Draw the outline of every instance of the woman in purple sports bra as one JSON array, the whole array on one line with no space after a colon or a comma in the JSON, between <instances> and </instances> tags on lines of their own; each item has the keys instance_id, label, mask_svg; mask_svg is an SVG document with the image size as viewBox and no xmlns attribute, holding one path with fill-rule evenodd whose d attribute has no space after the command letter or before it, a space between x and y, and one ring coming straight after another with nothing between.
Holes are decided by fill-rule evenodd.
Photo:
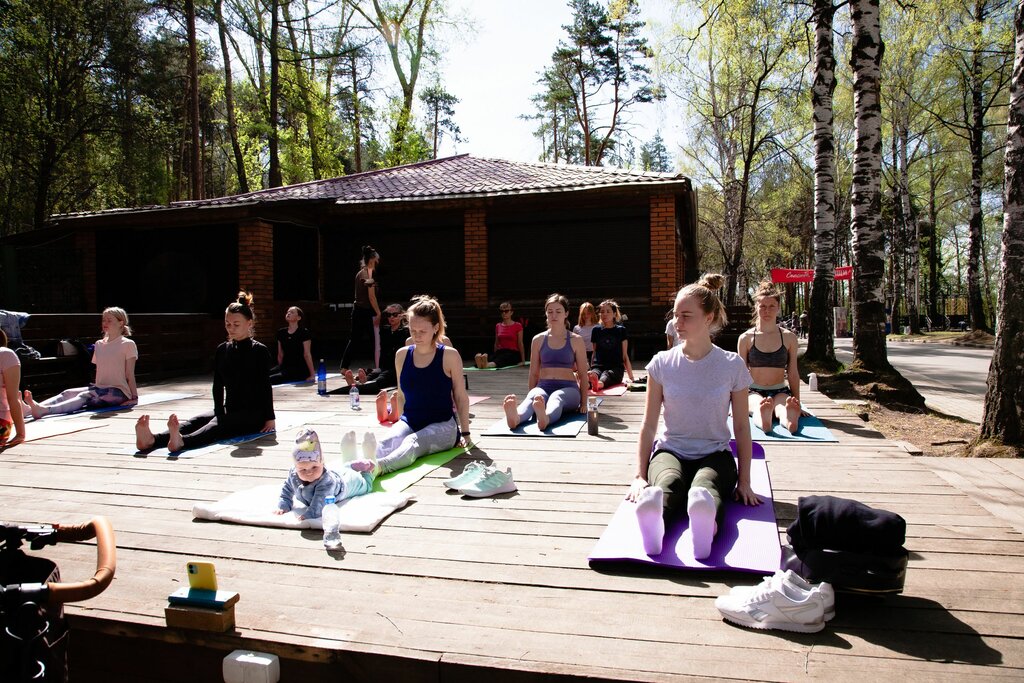
<instances>
[{"instance_id":1,"label":"woman in purple sports bra","mask_svg":"<svg viewBox=\"0 0 1024 683\"><path fill-rule=\"evenodd\" d=\"M589 384L586 371L588 366L585 346L583 338L569 330L567 320L569 305L566 297L557 293L549 296L545 302L545 313L548 330L533 337L531 349L531 363L529 377L529 391L525 399L517 406L516 394L507 395L502 403L509 429L513 429L535 417L540 430L545 430L549 425L558 421L564 413L572 411L585 412L586 400Z\"/></svg>"},{"instance_id":2,"label":"woman in purple sports bra","mask_svg":"<svg viewBox=\"0 0 1024 683\"><path fill-rule=\"evenodd\" d=\"M794 333L779 326L777 320L780 310L780 295L771 282L762 282L755 294L755 325L740 336L737 349L739 355L746 363L753 379L748 400L751 413L755 415L759 426L766 433L771 431L774 416L791 434L799 430L799 418L802 412L800 401L800 382L797 364L798 340Z\"/></svg>"}]
</instances>

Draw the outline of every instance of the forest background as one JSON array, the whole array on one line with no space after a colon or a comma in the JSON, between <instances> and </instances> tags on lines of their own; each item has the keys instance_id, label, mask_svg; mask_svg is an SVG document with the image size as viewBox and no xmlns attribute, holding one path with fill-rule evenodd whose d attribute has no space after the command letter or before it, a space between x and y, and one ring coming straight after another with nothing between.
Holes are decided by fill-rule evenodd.
<instances>
[{"instance_id":1,"label":"forest background","mask_svg":"<svg viewBox=\"0 0 1024 683\"><path fill-rule=\"evenodd\" d=\"M35 229L52 214L167 203L183 199L215 197L430 159L445 145L472 152L459 127L459 99L445 88L446 54L474 32L474 5L436 0L0 0L0 236ZM517 114L535 126L536 160L682 172L693 179L699 191L700 261L704 270L720 270L729 276L728 298L741 300L772 267L812 267L814 262L813 7L805 3L753 0L656 2L570 0L570 19ZM1006 107L1013 56L1013 3L1008 0L925 0L881 5L883 146L881 223L886 235L885 307L912 325L944 326L968 315L969 284L981 302L970 323L991 330L998 286ZM835 265L853 263L850 211L854 127L849 10L840 4L835 16L836 89L834 95L836 214ZM668 140L644 123L645 108L668 112L674 132ZM807 293L789 287L787 312L805 308ZM850 292L839 282L834 301L844 304ZM516 54L494 54L494 60L516 60Z\"/></svg>"}]
</instances>

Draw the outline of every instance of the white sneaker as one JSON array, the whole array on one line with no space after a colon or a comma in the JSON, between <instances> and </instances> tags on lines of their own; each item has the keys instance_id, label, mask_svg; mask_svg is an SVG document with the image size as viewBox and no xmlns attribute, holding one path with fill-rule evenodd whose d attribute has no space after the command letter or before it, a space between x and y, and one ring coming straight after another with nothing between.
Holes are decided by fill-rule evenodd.
<instances>
[{"instance_id":1,"label":"white sneaker","mask_svg":"<svg viewBox=\"0 0 1024 683\"><path fill-rule=\"evenodd\" d=\"M457 490L464 495L471 497L488 497L517 490L510 468L504 472L494 467L489 466L484 469L483 475L470 482Z\"/></svg>"},{"instance_id":2,"label":"white sneaker","mask_svg":"<svg viewBox=\"0 0 1024 683\"><path fill-rule=\"evenodd\" d=\"M764 577L762 583L756 586L735 586L730 589L730 595L741 595L750 593L763 587L770 587L771 581L777 576L781 575L783 581L787 582L795 590L806 592L818 591L824 603L824 619L827 623L835 617L835 592L831 584L824 582L817 584L811 583L795 572L791 570L784 572L778 570L775 575Z\"/></svg>"},{"instance_id":3,"label":"white sneaker","mask_svg":"<svg viewBox=\"0 0 1024 683\"><path fill-rule=\"evenodd\" d=\"M471 483L477 479L483 476L486 466L483 461L472 461L465 466L462 473L444 481L443 483L446 488L456 490Z\"/></svg>"},{"instance_id":4,"label":"white sneaker","mask_svg":"<svg viewBox=\"0 0 1024 683\"><path fill-rule=\"evenodd\" d=\"M716 598L715 605L727 621L755 629L775 629L806 633L818 632L824 628L824 600L819 589L813 589L809 592L799 590L784 580L785 574L779 572L747 593L723 595Z\"/></svg>"}]
</instances>

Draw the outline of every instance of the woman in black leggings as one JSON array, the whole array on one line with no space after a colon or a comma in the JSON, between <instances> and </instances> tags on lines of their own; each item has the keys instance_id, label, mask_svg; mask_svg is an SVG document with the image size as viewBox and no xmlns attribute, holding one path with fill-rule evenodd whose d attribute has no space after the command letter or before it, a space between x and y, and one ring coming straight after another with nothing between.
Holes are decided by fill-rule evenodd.
<instances>
[{"instance_id":1,"label":"woman in black leggings","mask_svg":"<svg viewBox=\"0 0 1024 683\"><path fill-rule=\"evenodd\" d=\"M180 423L176 414L172 414L167 422L168 430L155 435L150 430L149 415L142 415L136 423L137 448L142 451L163 447L174 453L191 448L196 448L229 438L260 432L268 433L275 430L275 419L272 389L269 376L271 358L268 348L252 338L254 323L251 294L240 292L237 301L228 306L225 313L225 323L228 339L217 348L215 357L213 387L214 409Z\"/></svg>"},{"instance_id":2,"label":"woman in black leggings","mask_svg":"<svg viewBox=\"0 0 1024 683\"><path fill-rule=\"evenodd\" d=\"M342 359L341 366L343 370L349 368L356 353L366 353L365 358L373 359L375 342L374 328L381 324L381 313L377 296L378 290L374 272L380 260L379 255L372 246L362 246L362 257L359 270L355 277L354 305L352 310L350 338Z\"/></svg>"}]
</instances>

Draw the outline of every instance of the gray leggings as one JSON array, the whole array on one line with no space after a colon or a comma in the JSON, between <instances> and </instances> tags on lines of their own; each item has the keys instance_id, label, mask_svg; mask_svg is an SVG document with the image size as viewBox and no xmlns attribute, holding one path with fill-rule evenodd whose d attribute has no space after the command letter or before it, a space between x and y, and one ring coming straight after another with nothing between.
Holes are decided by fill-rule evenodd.
<instances>
[{"instance_id":1,"label":"gray leggings","mask_svg":"<svg viewBox=\"0 0 1024 683\"><path fill-rule=\"evenodd\" d=\"M411 465L417 458L453 448L459 437L458 425L454 416L445 422L432 423L416 432L403 420L399 420L391 427L382 441L377 445L376 456L383 473L395 471Z\"/></svg>"},{"instance_id":2,"label":"gray leggings","mask_svg":"<svg viewBox=\"0 0 1024 683\"><path fill-rule=\"evenodd\" d=\"M723 498L732 494L738 479L736 465L731 450L723 450L695 459L682 460L672 452L665 450L657 450L652 457L648 469L648 483L662 489L664 493L663 502L665 519L669 518L681 510L685 512L689 489L697 487L705 488L712 494L720 522Z\"/></svg>"},{"instance_id":3,"label":"gray leggings","mask_svg":"<svg viewBox=\"0 0 1024 683\"><path fill-rule=\"evenodd\" d=\"M534 417L533 399L539 395L545 398L545 411L551 424L555 423L565 411L579 410L581 398L578 386L571 385L548 392L539 386L531 390L517 408L520 425Z\"/></svg>"}]
</instances>

